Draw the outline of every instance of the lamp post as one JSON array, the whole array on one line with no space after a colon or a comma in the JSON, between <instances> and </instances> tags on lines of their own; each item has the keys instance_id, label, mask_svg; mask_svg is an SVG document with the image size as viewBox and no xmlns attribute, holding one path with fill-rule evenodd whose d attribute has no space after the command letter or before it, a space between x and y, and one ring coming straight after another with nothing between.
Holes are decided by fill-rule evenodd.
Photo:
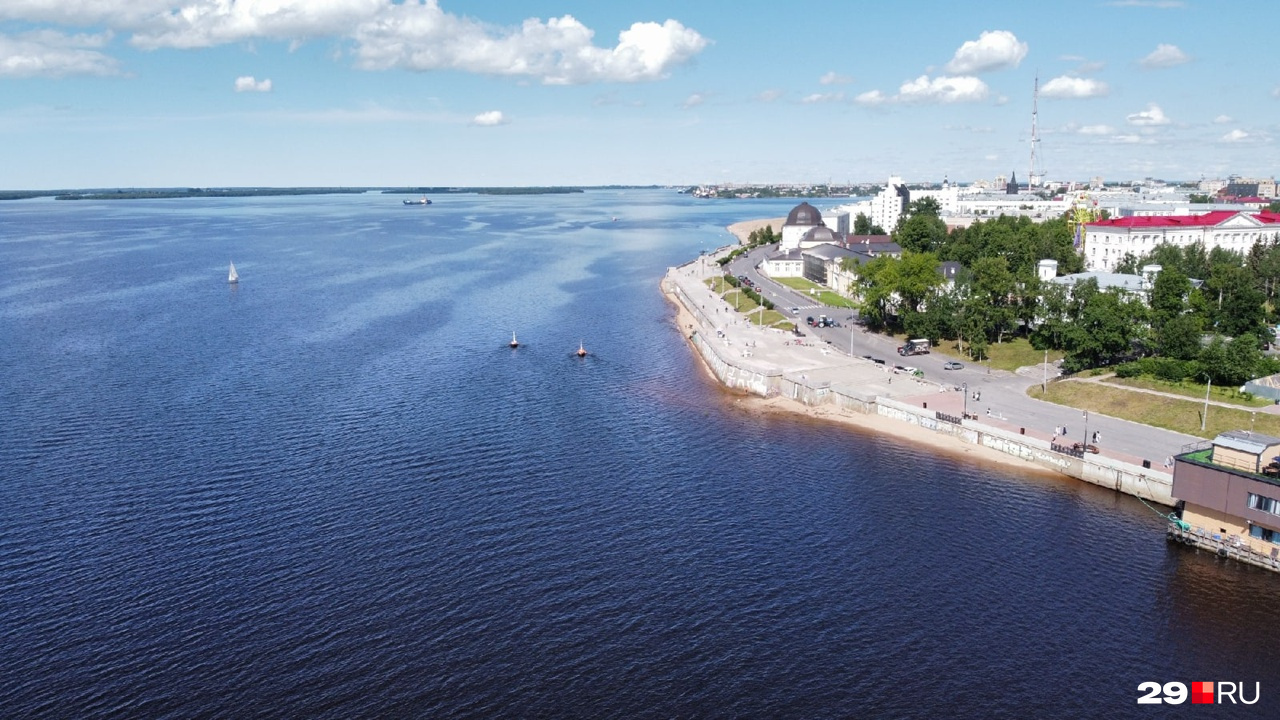
<instances>
[{"instance_id":1,"label":"lamp post","mask_svg":"<svg viewBox=\"0 0 1280 720\"><path fill-rule=\"evenodd\" d=\"M1202 420L1201 431L1204 432L1206 428L1208 404L1211 386L1211 378L1206 371L1201 373L1201 374L1205 375L1207 382L1204 409L1202 415Z\"/></svg>"},{"instance_id":2,"label":"lamp post","mask_svg":"<svg viewBox=\"0 0 1280 720\"><path fill-rule=\"evenodd\" d=\"M1042 391L1042 400L1044 395L1047 391L1047 371L1048 361L1047 357L1048 353L1048 349L1046 347L1045 354L1045 358L1043 368Z\"/></svg>"},{"instance_id":3,"label":"lamp post","mask_svg":"<svg viewBox=\"0 0 1280 720\"><path fill-rule=\"evenodd\" d=\"M1088 411L1084 409L1083 413L1084 421L1084 432L1083 441L1082 445L1087 452L1088 447Z\"/></svg>"},{"instance_id":4,"label":"lamp post","mask_svg":"<svg viewBox=\"0 0 1280 720\"><path fill-rule=\"evenodd\" d=\"M962 391L964 395L963 414L963 418L967 419L968 416L967 409L968 389L967 382L963 382L962 385Z\"/></svg>"}]
</instances>

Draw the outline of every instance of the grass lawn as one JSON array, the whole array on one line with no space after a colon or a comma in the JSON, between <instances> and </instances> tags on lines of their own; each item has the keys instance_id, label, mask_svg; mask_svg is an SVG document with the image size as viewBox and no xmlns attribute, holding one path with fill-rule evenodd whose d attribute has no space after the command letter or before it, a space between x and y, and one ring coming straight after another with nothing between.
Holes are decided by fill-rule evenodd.
<instances>
[{"instance_id":1,"label":"grass lawn","mask_svg":"<svg viewBox=\"0 0 1280 720\"><path fill-rule=\"evenodd\" d=\"M1034 349L1024 337L998 344L993 343L988 346L987 353L990 359L989 366L994 369L1013 371L1020 367L1042 364L1045 360L1044 351ZM963 362L984 366L988 365L987 361L980 362L970 359L967 354L960 351L955 341L944 340L931 351L950 357L954 357ZM1065 353L1057 350L1049 350L1048 359L1051 364L1064 357ZM901 342L905 342L904 335Z\"/></svg>"},{"instance_id":2,"label":"grass lawn","mask_svg":"<svg viewBox=\"0 0 1280 720\"><path fill-rule=\"evenodd\" d=\"M779 283L808 294L813 290L811 296L819 302L829 306L853 309L857 308L857 303L805 278L775 278Z\"/></svg>"},{"instance_id":3,"label":"grass lawn","mask_svg":"<svg viewBox=\"0 0 1280 720\"><path fill-rule=\"evenodd\" d=\"M1201 413L1204 409L1204 404L1191 399L1182 401L1097 383L1062 381L1049 384L1047 394L1042 396L1039 384L1028 390L1028 396L1065 406L1079 408L1208 439L1226 430L1251 430L1280 437L1280 416L1260 413L1245 409L1231 409L1209 405L1206 429L1201 431Z\"/></svg>"},{"instance_id":4,"label":"grass lawn","mask_svg":"<svg viewBox=\"0 0 1280 720\"><path fill-rule=\"evenodd\" d=\"M1186 382L1174 383L1148 377L1118 378L1113 376L1104 380L1104 382L1121 386L1147 389L1176 394L1189 398L1203 401L1205 394L1205 386ZM1235 387L1212 386L1210 394L1211 400L1239 405L1246 408L1256 408L1270 406L1273 401L1268 399L1255 397L1247 398Z\"/></svg>"},{"instance_id":5,"label":"grass lawn","mask_svg":"<svg viewBox=\"0 0 1280 720\"><path fill-rule=\"evenodd\" d=\"M774 327L788 331L794 329L795 325L782 313L776 310L766 310L762 313L758 312L760 306L756 303L740 289L726 282L723 277L715 277L706 282L712 290L720 294L731 308L735 309L737 313L745 317L749 323L766 327Z\"/></svg>"}]
</instances>

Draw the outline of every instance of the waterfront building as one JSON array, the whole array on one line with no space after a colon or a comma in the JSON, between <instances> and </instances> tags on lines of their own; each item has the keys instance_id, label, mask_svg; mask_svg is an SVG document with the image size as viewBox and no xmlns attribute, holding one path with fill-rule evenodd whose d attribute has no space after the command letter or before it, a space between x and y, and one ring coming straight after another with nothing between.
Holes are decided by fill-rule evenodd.
<instances>
[{"instance_id":1,"label":"waterfront building","mask_svg":"<svg viewBox=\"0 0 1280 720\"><path fill-rule=\"evenodd\" d=\"M1174 462L1172 494L1180 509L1179 516L1170 526L1170 537L1252 563L1275 569L1280 561L1280 438L1242 430L1223 432L1211 442L1176 456Z\"/></svg>"},{"instance_id":2,"label":"waterfront building","mask_svg":"<svg viewBox=\"0 0 1280 720\"><path fill-rule=\"evenodd\" d=\"M781 229L781 239L779 250L783 252L800 248L801 242L805 235L818 228L826 229L821 213L813 206L807 202L802 202L791 210Z\"/></svg>"},{"instance_id":3,"label":"waterfront building","mask_svg":"<svg viewBox=\"0 0 1280 720\"><path fill-rule=\"evenodd\" d=\"M1208 251L1219 247L1247 254L1255 243L1280 237L1280 213L1263 212L1218 211L1194 216L1139 216L1109 219L1087 223L1083 247L1087 270L1110 271L1128 254L1140 258L1162 243L1184 248L1198 242Z\"/></svg>"}]
</instances>

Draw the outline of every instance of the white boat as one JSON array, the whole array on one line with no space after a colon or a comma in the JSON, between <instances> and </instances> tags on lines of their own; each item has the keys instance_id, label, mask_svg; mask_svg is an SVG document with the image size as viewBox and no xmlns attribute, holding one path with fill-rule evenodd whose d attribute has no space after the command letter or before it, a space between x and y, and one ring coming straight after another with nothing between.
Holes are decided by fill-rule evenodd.
<instances>
[{"instance_id":1,"label":"white boat","mask_svg":"<svg viewBox=\"0 0 1280 720\"><path fill-rule=\"evenodd\" d=\"M228 284L238 284L239 277L233 262L231 262L230 265L228 279Z\"/></svg>"},{"instance_id":2,"label":"white boat","mask_svg":"<svg viewBox=\"0 0 1280 720\"><path fill-rule=\"evenodd\" d=\"M430 205L431 201L425 195L418 200L413 200L407 199L403 200L403 205Z\"/></svg>"},{"instance_id":3,"label":"white boat","mask_svg":"<svg viewBox=\"0 0 1280 720\"><path fill-rule=\"evenodd\" d=\"M519 347L519 343L516 337L516 334L513 330L513 336L509 344L510 347L514 349Z\"/></svg>"}]
</instances>

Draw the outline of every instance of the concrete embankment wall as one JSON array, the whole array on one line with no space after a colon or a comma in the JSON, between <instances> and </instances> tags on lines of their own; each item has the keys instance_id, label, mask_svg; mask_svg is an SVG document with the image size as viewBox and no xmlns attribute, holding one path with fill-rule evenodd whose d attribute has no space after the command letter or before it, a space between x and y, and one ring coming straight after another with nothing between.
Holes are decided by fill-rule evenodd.
<instances>
[{"instance_id":1,"label":"concrete embankment wall","mask_svg":"<svg viewBox=\"0 0 1280 720\"><path fill-rule=\"evenodd\" d=\"M726 386L764 397L785 397L809 406L828 405L848 414L875 414L953 437L970 444L980 445L1021 459L1039 467L1151 501L1172 505L1172 475L1098 455L1075 456L1051 450L1048 442L967 420L958 423L940 419L937 413L885 397L860 393L855 389L839 386L809 386L803 377L784 373L778 369L765 367L733 354L719 343L704 337L702 330L683 329L714 375ZM686 296L676 283L664 283L664 289L685 307L704 328L713 326L700 308Z\"/></svg>"}]
</instances>

